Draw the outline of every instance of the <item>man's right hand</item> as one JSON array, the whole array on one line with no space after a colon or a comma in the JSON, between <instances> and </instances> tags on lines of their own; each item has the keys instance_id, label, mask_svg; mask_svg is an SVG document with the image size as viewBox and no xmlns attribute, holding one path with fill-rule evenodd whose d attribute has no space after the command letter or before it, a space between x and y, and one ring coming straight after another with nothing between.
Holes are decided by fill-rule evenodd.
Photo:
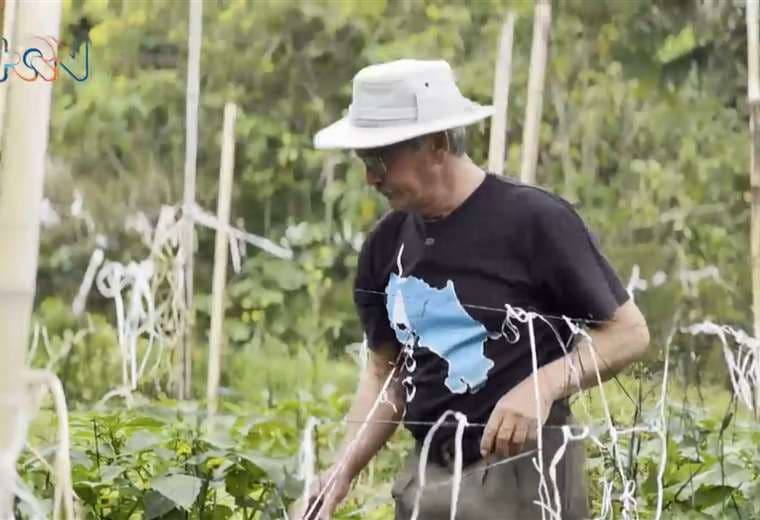
<instances>
[{"instance_id":1,"label":"man's right hand","mask_svg":"<svg viewBox=\"0 0 760 520\"><path fill-rule=\"evenodd\" d=\"M350 489L352 480L345 470L338 471L334 479L330 479L338 467L334 466L318 475L313 484L308 503L303 503L302 499L297 500L291 508L290 517L294 520L329 520L341 502L345 499ZM319 502L315 507L313 505L321 495Z\"/></svg>"}]
</instances>

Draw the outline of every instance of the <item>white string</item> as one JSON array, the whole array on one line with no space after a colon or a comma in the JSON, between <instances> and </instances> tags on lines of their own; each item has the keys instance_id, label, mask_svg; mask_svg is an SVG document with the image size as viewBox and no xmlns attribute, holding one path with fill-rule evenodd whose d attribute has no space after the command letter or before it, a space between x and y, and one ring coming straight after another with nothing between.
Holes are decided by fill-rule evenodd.
<instances>
[{"instance_id":1,"label":"white string","mask_svg":"<svg viewBox=\"0 0 760 520\"><path fill-rule=\"evenodd\" d=\"M632 273L627 286L627 292L633 302L635 299L635 292L639 290L646 290L648 286L647 281L640 278L640 269L637 263L632 267Z\"/></svg>"},{"instance_id":2,"label":"white string","mask_svg":"<svg viewBox=\"0 0 760 520\"><path fill-rule=\"evenodd\" d=\"M150 255L140 262L131 262L125 265L119 262L110 261L101 266L96 276L97 267L103 262L102 249L94 251L79 291L72 305L75 313L81 313L93 279L100 293L114 302L117 338L121 360L121 385L108 393L100 401L101 405L113 397L124 396L128 404L132 402L130 392L137 389L143 377L155 377L164 361L164 353L168 347L176 348L187 319L187 311L184 300L185 282L182 270L182 252L179 246L182 232L182 220L178 207L162 206L155 228L151 230L146 217L141 213L128 218L125 223L125 229L137 231L150 246ZM221 227L230 237L231 259L235 272L241 272L240 244L249 243L281 258L292 258L292 251L246 231L225 225ZM198 224L215 229L220 229L217 218L194 205L187 213ZM76 191L71 210L72 216L79 217L84 215L82 194ZM147 345L141 359L137 352L141 336L146 338ZM158 294L169 294L157 301ZM148 369L151 357L155 361Z\"/></svg>"},{"instance_id":3,"label":"white string","mask_svg":"<svg viewBox=\"0 0 760 520\"><path fill-rule=\"evenodd\" d=\"M538 366L534 326L534 321L535 313L530 312L527 315L531 354L534 396L535 401L536 425L537 453L532 462L539 473L539 485L538 494L541 506L544 504L548 494L548 490L543 467L543 428L541 400L541 394L538 377ZM541 511L542 519L545 519L545 510L542 506Z\"/></svg>"},{"instance_id":4,"label":"white string","mask_svg":"<svg viewBox=\"0 0 760 520\"><path fill-rule=\"evenodd\" d=\"M96 227L91 215L84 208L84 200L81 192L77 188L74 191L74 198L70 207L70 215L75 218L82 220L84 222L89 233L92 233Z\"/></svg>"},{"instance_id":5,"label":"white string","mask_svg":"<svg viewBox=\"0 0 760 520\"><path fill-rule=\"evenodd\" d=\"M662 514L662 510L664 497L664 476L667 460L667 420L666 416L667 396L667 387L669 375L670 347L676 332L676 327L674 326L665 343L665 355L663 379L660 398L657 404L659 415L659 422L657 430L657 434L660 440L660 458L657 476L657 500L654 520L660 520Z\"/></svg>"},{"instance_id":6,"label":"white string","mask_svg":"<svg viewBox=\"0 0 760 520\"><path fill-rule=\"evenodd\" d=\"M464 430L468 423L467 416L460 412L455 412L455 416L457 420L457 426L454 439L455 443L455 454L452 486L451 495L451 503L450 520L455 520L462 478L463 454L462 446Z\"/></svg>"},{"instance_id":7,"label":"white string","mask_svg":"<svg viewBox=\"0 0 760 520\"><path fill-rule=\"evenodd\" d=\"M97 269L99 268L103 261L104 257L103 250L98 248L92 254L82 282L80 286L77 294L72 304L72 310L75 315L78 316L82 313L85 307L87 295L88 295L91 289Z\"/></svg>"},{"instance_id":8,"label":"white string","mask_svg":"<svg viewBox=\"0 0 760 520\"><path fill-rule=\"evenodd\" d=\"M71 469L69 449L70 443L69 439L68 414L65 395L60 381L54 372L35 370L27 372L26 377L29 383L44 386L50 391L55 406L58 423L58 444L56 449L55 468L55 484L53 514L53 520L59 519L61 508L64 512L64 518L75 519L74 512L73 489L71 479Z\"/></svg>"},{"instance_id":9,"label":"white string","mask_svg":"<svg viewBox=\"0 0 760 520\"><path fill-rule=\"evenodd\" d=\"M53 520L61 519L61 510L64 514L64 518L75 519L69 448L68 412L62 386L59 379L52 372L45 370L31 370L21 375L21 380L30 385L43 386L49 390L53 398L58 424L58 429L55 465L53 476L55 484L53 504ZM16 461L24 446L28 426L34 415L33 409L36 408L29 395L19 391L14 400L0 401L0 406L14 408L15 425L8 445L0 448L0 488L8 489L31 509L32 518L41 519L46 517L45 508L27 488L16 472Z\"/></svg>"},{"instance_id":10,"label":"white string","mask_svg":"<svg viewBox=\"0 0 760 520\"><path fill-rule=\"evenodd\" d=\"M229 246L230 252L230 258L232 262L233 268L234 273L239 274L241 271L241 252L239 246L239 241L233 237L228 237Z\"/></svg>"},{"instance_id":11,"label":"white string","mask_svg":"<svg viewBox=\"0 0 760 520\"><path fill-rule=\"evenodd\" d=\"M562 519L562 502L559 487L557 483L557 467L564 456L568 444L573 441L580 441L586 438L590 433L589 428L584 426L582 432L578 435L573 434L571 428L567 425L562 425L563 442L555 453L550 464L549 470L550 480L552 484L555 508L548 507L548 511L553 518L560 520Z\"/></svg>"},{"instance_id":12,"label":"white string","mask_svg":"<svg viewBox=\"0 0 760 520\"><path fill-rule=\"evenodd\" d=\"M107 392L95 405L94 408L98 410L104 409L107 402L116 397L122 397L125 401L127 408L132 408L134 405L134 399L131 392L129 388L123 387L118 387Z\"/></svg>"},{"instance_id":13,"label":"white string","mask_svg":"<svg viewBox=\"0 0 760 520\"><path fill-rule=\"evenodd\" d=\"M28 356L30 362L34 360L39 342L41 331L41 326L40 322L35 320L33 328L33 335L31 345Z\"/></svg>"},{"instance_id":14,"label":"white string","mask_svg":"<svg viewBox=\"0 0 760 520\"><path fill-rule=\"evenodd\" d=\"M220 225L216 216L202 210L199 206L195 205L190 211L190 216L194 222L217 231L222 230L226 232L229 237L244 241L280 258L287 259L293 259L293 254L292 250L278 245L267 239L229 225Z\"/></svg>"},{"instance_id":15,"label":"white string","mask_svg":"<svg viewBox=\"0 0 760 520\"><path fill-rule=\"evenodd\" d=\"M683 290L691 296L697 296L697 287L700 282L707 279L720 282L721 280L718 268L713 265L711 265L704 268L695 270L682 270L678 273L678 277L681 282Z\"/></svg>"},{"instance_id":16,"label":"white string","mask_svg":"<svg viewBox=\"0 0 760 520\"><path fill-rule=\"evenodd\" d=\"M298 457L298 478L304 480L304 486L302 494L302 500L307 503L311 493L315 472L315 448L313 436L316 429L320 421L314 417L310 416L307 420L303 435Z\"/></svg>"},{"instance_id":17,"label":"white string","mask_svg":"<svg viewBox=\"0 0 760 520\"><path fill-rule=\"evenodd\" d=\"M0 406L11 410L9 416L15 418L15 423L8 428L11 433L9 441L5 446L0 446L0 490L11 490L13 494L29 505L39 518L43 518L42 511L44 510L33 494L29 492L16 473L16 462L23 449L28 425L31 420L31 416L24 395L17 391L17 393L0 401Z\"/></svg>"},{"instance_id":18,"label":"white string","mask_svg":"<svg viewBox=\"0 0 760 520\"><path fill-rule=\"evenodd\" d=\"M411 520L416 520L419 515L420 506L420 502L426 481L426 469L431 445L433 437L436 432L440 427L443 422L449 415L452 415L456 412L448 410L443 413L428 431L423 442L419 456L418 473L418 480Z\"/></svg>"},{"instance_id":19,"label":"white string","mask_svg":"<svg viewBox=\"0 0 760 520\"><path fill-rule=\"evenodd\" d=\"M750 336L742 330L724 325L720 325L707 321L681 328L683 332L695 335L714 335L718 337L721 343L725 361L729 371L733 392L746 407L758 414L756 396L760 382L758 374L760 374L760 340ZM731 337L736 344L736 352L729 347L727 336Z\"/></svg>"}]
</instances>

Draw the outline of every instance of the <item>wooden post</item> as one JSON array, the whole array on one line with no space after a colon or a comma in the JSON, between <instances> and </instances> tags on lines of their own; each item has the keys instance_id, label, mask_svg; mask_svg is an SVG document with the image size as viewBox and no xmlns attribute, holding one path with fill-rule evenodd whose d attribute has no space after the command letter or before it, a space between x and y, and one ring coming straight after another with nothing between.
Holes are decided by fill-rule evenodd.
<instances>
[{"instance_id":1,"label":"wooden post","mask_svg":"<svg viewBox=\"0 0 760 520\"><path fill-rule=\"evenodd\" d=\"M747 0L746 11L748 46L748 102L750 110L751 158L750 171L751 201L751 268L752 272L754 332L755 338L760 337L760 73L759 68L760 46L759 11L758 0ZM755 417L760 415L760 361L756 357L755 364L756 385L755 392Z\"/></svg>"},{"instance_id":2,"label":"wooden post","mask_svg":"<svg viewBox=\"0 0 760 520\"><path fill-rule=\"evenodd\" d=\"M17 5L17 0L6 0L3 6L2 17L3 24L2 27L2 35L8 43L9 47L13 45L15 41L14 27L15 23L15 16ZM4 129L4 123L3 125L6 104L9 81L5 81L0 84L0 142L2 142L2 137ZM7 57L7 53L0 51L0 74L3 74L3 59Z\"/></svg>"},{"instance_id":3,"label":"wooden post","mask_svg":"<svg viewBox=\"0 0 760 520\"><path fill-rule=\"evenodd\" d=\"M489 147L488 166L489 171L501 175L504 169L506 143L508 104L511 75L511 68L515 14L510 12L501 29L501 33L494 76L493 102L495 111L491 121L490 143Z\"/></svg>"},{"instance_id":4,"label":"wooden post","mask_svg":"<svg viewBox=\"0 0 760 520\"><path fill-rule=\"evenodd\" d=\"M220 375L221 357L222 329L224 317L224 296L226 281L226 273L228 238L226 228L229 224L230 212L230 204L233 176L235 143L234 128L236 116L236 105L227 102L224 111L223 138L217 208L217 223L212 290L212 297L207 386L207 408L209 416L213 416L217 408L217 398Z\"/></svg>"},{"instance_id":5,"label":"wooden post","mask_svg":"<svg viewBox=\"0 0 760 520\"><path fill-rule=\"evenodd\" d=\"M0 170L0 275L0 519L13 518L13 493L16 483L15 464L20 450L24 444L29 394L24 376L29 330L36 283L39 242L39 220L42 198L52 87L52 82L41 80L25 82L11 75L8 81L8 99L2 145L2 163ZM14 35L24 36L11 43L15 47L29 48L35 45L27 36L39 34L58 38L61 6L60 0L44 2L20 2L16 10Z\"/></svg>"},{"instance_id":6,"label":"wooden post","mask_svg":"<svg viewBox=\"0 0 760 520\"><path fill-rule=\"evenodd\" d=\"M540 131L540 127L544 88L551 18L551 5L548 0L536 0L534 10L534 21L527 103L526 108L521 161L521 181L528 184L536 184L536 169Z\"/></svg>"},{"instance_id":7,"label":"wooden post","mask_svg":"<svg viewBox=\"0 0 760 520\"><path fill-rule=\"evenodd\" d=\"M188 69L186 101L186 143L184 173L183 219L183 230L181 248L184 265L185 297L185 318L179 351L175 359L176 395L179 399L191 398L192 366L192 329L194 321L193 302L193 281L194 223L189 216L195 204L197 140L199 93L199 78L203 4L201 0L189 0Z\"/></svg>"}]
</instances>

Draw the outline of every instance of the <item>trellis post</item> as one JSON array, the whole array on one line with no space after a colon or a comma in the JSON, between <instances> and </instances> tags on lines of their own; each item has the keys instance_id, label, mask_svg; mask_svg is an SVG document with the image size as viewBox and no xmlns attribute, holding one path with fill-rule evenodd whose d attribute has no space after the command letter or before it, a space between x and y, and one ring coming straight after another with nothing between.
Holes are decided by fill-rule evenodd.
<instances>
[{"instance_id":1,"label":"trellis post","mask_svg":"<svg viewBox=\"0 0 760 520\"><path fill-rule=\"evenodd\" d=\"M192 366L192 327L194 322L193 301L193 284L194 222L190 216L195 203L199 92L199 78L203 4L201 0L189 0L188 66L186 101L186 143L184 173L183 216L183 227L181 245L182 257L184 262L185 302L185 316L179 349L175 361L176 394L179 399L191 398Z\"/></svg>"},{"instance_id":2,"label":"trellis post","mask_svg":"<svg viewBox=\"0 0 760 520\"><path fill-rule=\"evenodd\" d=\"M510 12L502 26L494 74L493 103L495 111L491 121L490 142L489 146L488 167L489 171L501 175L504 169L506 145L506 135L508 126L508 106L511 71L515 14Z\"/></svg>"},{"instance_id":3,"label":"trellis post","mask_svg":"<svg viewBox=\"0 0 760 520\"><path fill-rule=\"evenodd\" d=\"M542 109L551 17L551 3L547 0L536 0L534 10L534 20L529 80L523 137L521 164L521 181L528 184L535 184Z\"/></svg>"},{"instance_id":4,"label":"trellis post","mask_svg":"<svg viewBox=\"0 0 760 520\"><path fill-rule=\"evenodd\" d=\"M3 123L8 129L2 135L2 163L0 167L0 271L0 411L0 519L13 518L14 492L16 481L16 461L25 439L26 410L30 406L26 380L23 375L26 368L26 352L35 290L39 247L39 220L42 197L51 100L52 82L40 78L27 82L11 75L7 81L7 109ZM46 2L19 2L15 14L15 41L8 41L13 48L29 48L35 46L28 36L41 35L58 38L61 6L60 0L51 0Z\"/></svg>"},{"instance_id":5,"label":"trellis post","mask_svg":"<svg viewBox=\"0 0 760 520\"><path fill-rule=\"evenodd\" d=\"M751 205L751 262L753 297L753 316L754 334L756 338L760 337L760 72L758 68L760 31L758 25L760 16L759 11L758 0L747 0L746 9L746 14L748 49L748 103L750 111L751 158L750 167ZM755 392L755 416L760 410L760 361L756 357L755 366L756 383Z\"/></svg>"},{"instance_id":6,"label":"trellis post","mask_svg":"<svg viewBox=\"0 0 760 520\"><path fill-rule=\"evenodd\" d=\"M237 110L235 104L227 102L225 106L224 113L222 148L217 207L217 222L212 289L211 321L209 339L209 352L207 386L207 408L209 416L213 416L217 408L217 400L221 366L221 352L223 335L224 307L224 297L226 282L226 274L229 221L234 162L235 141L234 130Z\"/></svg>"}]
</instances>

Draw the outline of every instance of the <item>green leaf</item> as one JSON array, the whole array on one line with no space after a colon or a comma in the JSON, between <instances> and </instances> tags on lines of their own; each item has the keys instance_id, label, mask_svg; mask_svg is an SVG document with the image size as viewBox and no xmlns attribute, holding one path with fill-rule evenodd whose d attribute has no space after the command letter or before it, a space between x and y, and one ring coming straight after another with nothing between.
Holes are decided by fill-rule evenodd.
<instances>
[{"instance_id":1,"label":"green leaf","mask_svg":"<svg viewBox=\"0 0 760 520\"><path fill-rule=\"evenodd\" d=\"M154 479L151 483L151 488L160 493L178 506L186 510L191 509L201 489L202 480L194 476L182 474L174 474Z\"/></svg>"},{"instance_id":2,"label":"green leaf","mask_svg":"<svg viewBox=\"0 0 760 520\"><path fill-rule=\"evenodd\" d=\"M255 488L258 483L258 478L253 475L244 469L239 467L230 471L225 477L225 484L227 493L228 493L236 499L236 503L240 503L240 501L245 499Z\"/></svg>"},{"instance_id":3,"label":"green leaf","mask_svg":"<svg viewBox=\"0 0 760 520\"><path fill-rule=\"evenodd\" d=\"M722 502L730 496L735 490L735 488L728 486L701 486L694 495L693 500L695 505L699 508L704 508Z\"/></svg>"},{"instance_id":4,"label":"green leaf","mask_svg":"<svg viewBox=\"0 0 760 520\"><path fill-rule=\"evenodd\" d=\"M232 517L233 511L229 507L222 505L218 505L213 508L211 515L211 520L225 520Z\"/></svg>"},{"instance_id":5,"label":"green leaf","mask_svg":"<svg viewBox=\"0 0 760 520\"><path fill-rule=\"evenodd\" d=\"M152 417L144 416L140 416L129 420L125 425L131 428L137 428L158 431L166 425L165 421Z\"/></svg>"},{"instance_id":6,"label":"green leaf","mask_svg":"<svg viewBox=\"0 0 760 520\"><path fill-rule=\"evenodd\" d=\"M253 452L240 452L239 456L246 460L262 471L280 487L284 482L285 478L284 466L291 461L284 459L279 459L267 457Z\"/></svg>"},{"instance_id":7,"label":"green leaf","mask_svg":"<svg viewBox=\"0 0 760 520\"><path fill-rule=\"evenodd\" d=\"M145 519L148 520L161 517L176 507L174 502L157 491L150 490L145 495L143 500L144 506L144 511Z\"/></svg>"},{"instance_id":8,"label":"green leaf","mask_svg":"<svg viewBox=\"0 0 760 520\"><path fill-rule=\"evenodd\" d=\"M124 467L117 465L108 465L101 467L101 480L104 484L110 482L124 471Z\"/></svg>"},{"instance_id":9,"label":"green leaf","mask_svg":"<svg viewBox=\"0 0 760 520\"><path fill-rule=\"evenodd\" d=\"M156 445L161 443L162 439L158 436L145 431L137 431L128 439L125 445L124 450L125 453L133 453L146 450Z\"/></svg>"}]
</instances>

